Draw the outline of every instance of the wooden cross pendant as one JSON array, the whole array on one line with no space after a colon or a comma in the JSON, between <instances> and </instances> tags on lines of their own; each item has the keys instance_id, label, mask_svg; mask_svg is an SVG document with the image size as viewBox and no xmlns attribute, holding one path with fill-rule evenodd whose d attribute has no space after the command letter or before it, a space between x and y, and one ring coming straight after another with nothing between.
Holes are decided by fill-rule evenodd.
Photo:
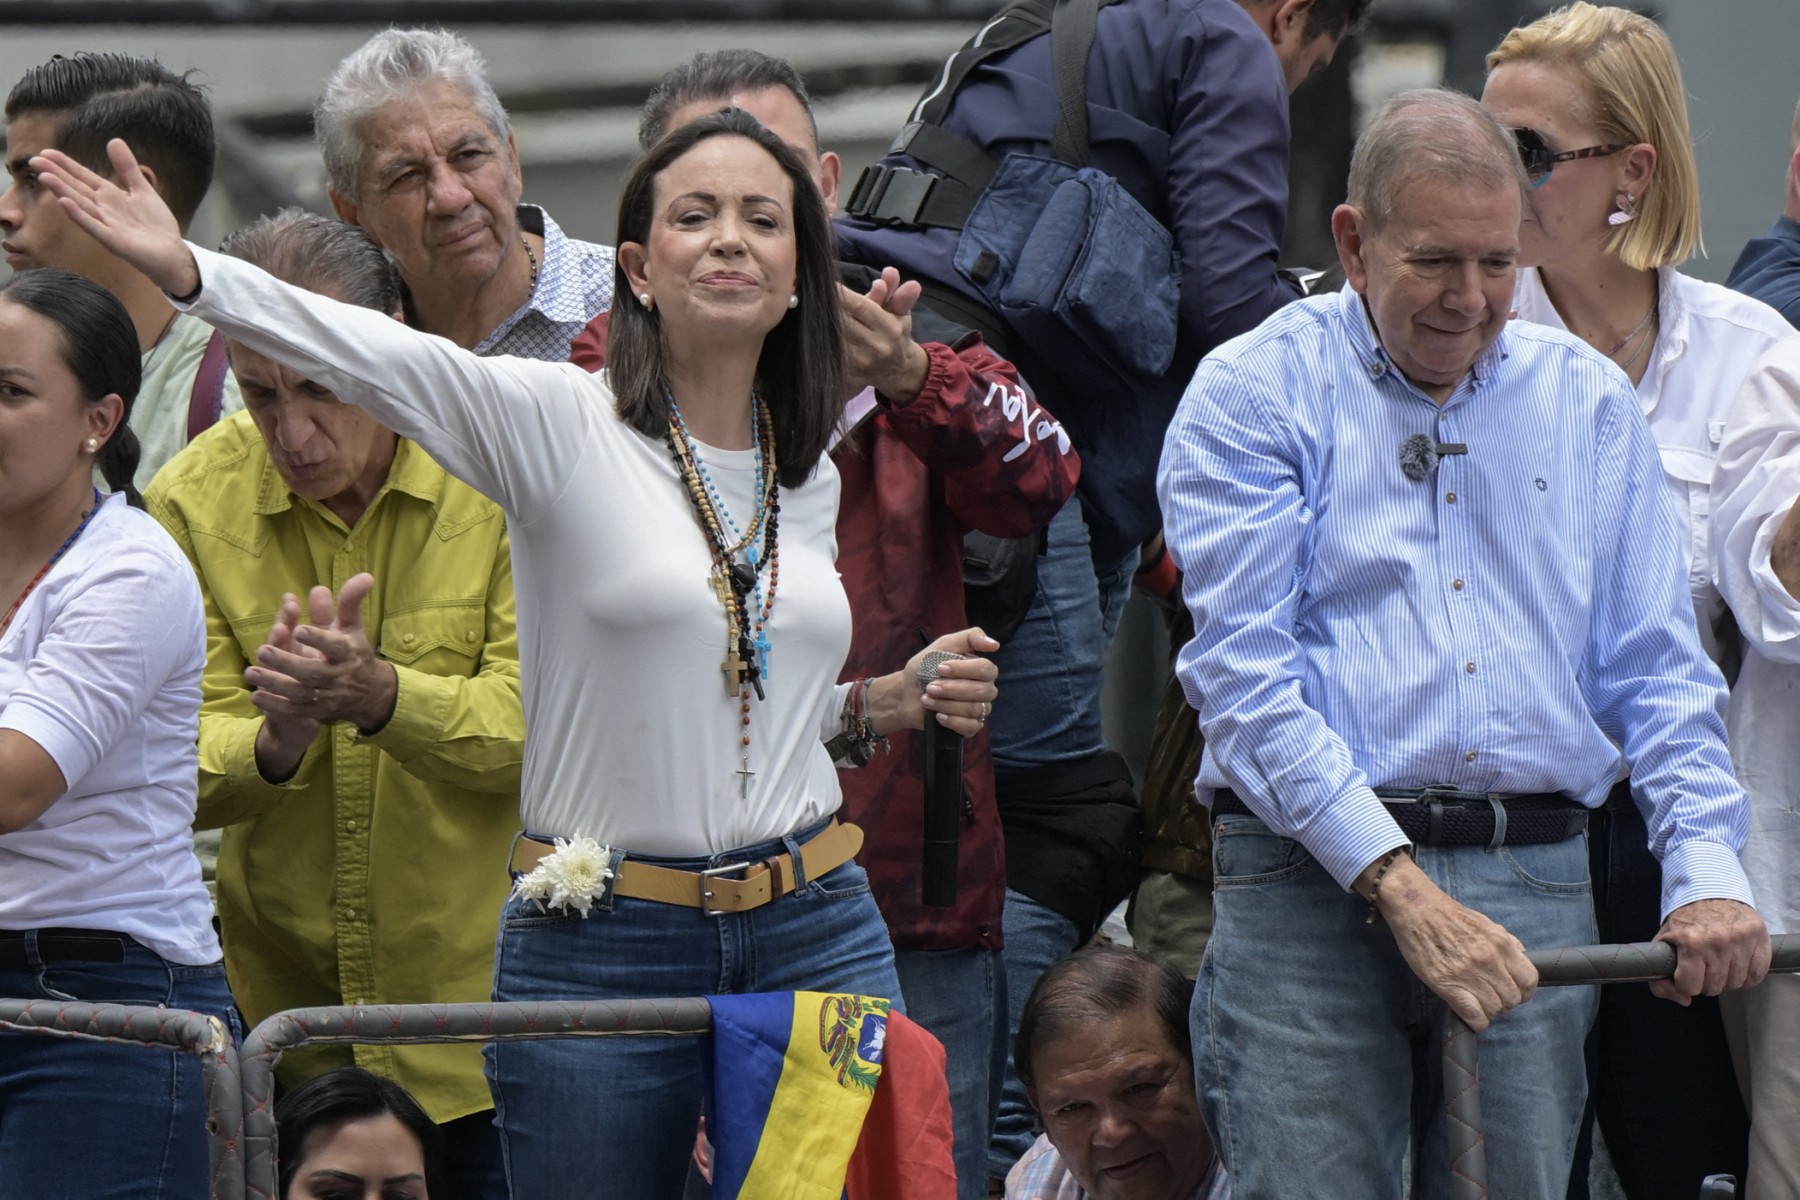
<instances>
[{"instance_id":1,"label":"wooden cross pendant","mask_svg":"<svg viewBox=\"0 0 1800 1200\"><path fill-rule=\"evenodd\" d=\"M728 697L736 697L741 693L744 677L750 667L741 656L734 641L728 652L727 660L721 664L721 669L725 676L725 684Z\"/></svg>"}]
</instances>

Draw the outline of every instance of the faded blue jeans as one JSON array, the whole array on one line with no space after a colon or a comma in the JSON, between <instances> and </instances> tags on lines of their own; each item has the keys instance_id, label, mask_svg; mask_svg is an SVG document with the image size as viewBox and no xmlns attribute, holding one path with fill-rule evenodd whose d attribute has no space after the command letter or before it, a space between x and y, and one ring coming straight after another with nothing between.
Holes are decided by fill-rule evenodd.
<instances>
[{"instance_id":1,"label":"faded blue jeans","mask_svg":"<svg viewBox=\"0 0 1800 1200\"><path fill-rule=\"evenodd\" d=\"M935 1036L945 1047L954 1136L954 1157L958 1181L957 1200L981 1200L987 1195L988 1139L993 1128L1006 1059L1002 1044L1006 1026L1005 980L999 951L977 949L897 950L896 963L909 1017Z\"/></svg>"},{"instance_id":2,"label":"faded blue jeans","mask_svg":"<svg viewBox=\"0 0 1800 1200\"><path fill-rule=\"evenodd\" d=\"M189 1200L209 1194L210 1171L201 1067L196 1056L163 1048L106 1044L19 1033L0 1033L0 1200L45 1200L50 1197L78 1197L82 1200ZM0 996L12 999L44 999L163 1006L196 1011L221 1019L236 1041L244 1036L220 963L198 966L176 965L122 934L124 962L42 962L28 934L25 966L0 968Z\"/></svg>"},{"instance_id":3,"label":"faded blue jeans","mask_svg":"<svg viewBox=\"0 0 1800 1200\"><path fill-rule=\"evenodd\" d=\"M1235 1200L1290 1200L1294 1197L1401 1200L1401 1163L1414 1148L1414 1197L1437 1200L1449 1189L1440 1047L1447 1008L1412 975L1385 923L1369 923L1367 902L1340 887L1298 843L1271 832L1254 817L1235 815L1215 823L1215 926L1202 963L1191 1016L1196 1076L1205 1118L1228 1168ZM1481 1098L1490 1194L1498 1198L1563 1196L1585 1097L1584 1038L1596 1012L1597 988L1554 986L1496 1020L1480 1038ZM1501 923L1531 950L1593 943L1596 934L1584 837L1553 844L1507 848L1419 846L1419 866L1453 898Z\"/></svg>"},{"instance_id":4,"label":"faded blue jeans","mask_svg":"<svg viewBox=\"0 0 1800 1200\"><path fill-rule=\"evenodd\" d=\"M694 908L620 897L608 911L544 913L532 902L509 898L502 911L495 961L495 1001L609 1000L752 992L837 991L893 998L901 1008L892 947L861 867L852 861L817 879L800 879L795 893L745 913L711 917ZM485 1049L512 1195L523 1200L667 1200L681 1195L702 1107L701 1044L697 1038L639 1037L493 1042ZM639 861L686 870L763 859L807 841L814 829L698 861L638 856Z\"/></svg>"}]
</instances>

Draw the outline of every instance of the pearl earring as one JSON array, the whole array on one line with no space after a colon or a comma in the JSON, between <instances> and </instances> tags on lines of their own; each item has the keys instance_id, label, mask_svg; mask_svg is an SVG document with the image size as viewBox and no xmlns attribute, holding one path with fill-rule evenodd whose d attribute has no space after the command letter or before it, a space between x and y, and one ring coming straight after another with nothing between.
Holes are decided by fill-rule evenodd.
<instances>
[{"instance_id":1,"label":"pearl earring","mask_svg":"<svg viewBox=\"0 0 1800 1200\"><path fill-rule=\"evenodd\" d=\"M797 293L791 293L786 306L791 310L796 309L799 304L799 298Z\"/></svg>"},{"instance_id":2,"label":"pearl earring","mask_svg":"<svg viewBox=\"0 0 1800 1200\"><path fill-rule=\"evenodd\" d=\"M1616 199L1617 209L1607 217L1609 226L1619 226L1629 222L1637 215L1635 209L1635 198L1628 192L1621 192Z\"/></svg>"},{"instance_id":3,"label":"pearl earring","mask_svg":"<svg viewBox=\"0 0 1800 1200\"><path fill-rule=\"evenodd\" d=\"M99 447L97 439L90 437L86 442L86 448L89 453L96 453Z\"/></svg>"},{"instance_id":4,"label":"pearl earring","mask_svg":"<svg viewBox=\"0 0 1800 1200\"><path fill-rule=\"evenodd\" d=\"M647 311L653 311L654 307L654 301L651 294L647 291L638 295L638 299L643 308Z\"/></svg>"}]
</instances>

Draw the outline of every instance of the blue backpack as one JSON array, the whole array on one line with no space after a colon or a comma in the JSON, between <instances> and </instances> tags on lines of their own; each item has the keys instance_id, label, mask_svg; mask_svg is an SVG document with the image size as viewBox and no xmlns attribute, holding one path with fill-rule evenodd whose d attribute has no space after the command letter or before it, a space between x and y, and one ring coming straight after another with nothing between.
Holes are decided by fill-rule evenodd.
<instances>
[{"instance_id":1,"label":"blue backpack","mask_svg":"<svg viewBox=\"0 0 1800 1200\"><path fill-rule=\"evenodd\" d=\"M1070 378L1090 378L1099 364L1123 386L1161 377L1170 367L1176 345L1179 290L1177 258L1171 233L1110 175L1088 165L1087 66L1099 10L1115 0L1021 0L999 14L951 58L889 151L921 162L929 171L878 164L863 171L845 208L849 215L880 224L932 226L961 230L954 267L985 299L995 320L974 321L1000 347L1027 343L1035 357ZM1011 152L1000 160L939 124L957 90L975 66L1000 53L1048 33L1059 109L1050 158Z\"/></svg>"}]
</instances>

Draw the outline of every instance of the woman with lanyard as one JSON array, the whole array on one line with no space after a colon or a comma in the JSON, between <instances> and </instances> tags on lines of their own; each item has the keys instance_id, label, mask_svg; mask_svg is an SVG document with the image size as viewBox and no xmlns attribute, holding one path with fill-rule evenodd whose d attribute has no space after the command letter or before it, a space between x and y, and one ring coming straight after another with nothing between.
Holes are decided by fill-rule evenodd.
<instances>
[{"instance_id":1,"label":"woman with lanyard","mask_svg":"<svg viewBox=\"0 0 1800 1200\"><path fill-rule=\"evenodd\" d=\"M0 617L0 997L150 1005L196 1010L237 1026L190 831L196 803L198 715L206 636L199 586L178 547L147 513L130 485L139 450L126 422L141 379L138 340L128 315L111 293L71 272L48 268L17 274L0 287L0 596L8 606ZM204 1195L209 1176L200 1063L191 1055L0 1032L0 1196L186 1197ZM96 469L113 493L103 496L92 483Z\"/></svg>"},{"instance_id":2,"label":"woman with lanyard","mask_svg":"<svg viewBox=\"0 0 1800 1200\"><path fill-rule=\"evenodd\" d=\"M1625 9L1577 2L1511 32L1490 55L1482 103L1515 132L1529 180L1515 302L1518 318L1569 331L1612 360L1634 382L1684 527L1693 605L1702 642L1729 673L1738 659L1735 628L1711 579L1709 560L1710 483L1728 406L1764 351L1793 331L1773 308L1677 271L1700 245L1700 185L1679 66L1671 43L1654 21ZM1692 1197L1705 1174L1743 1171L1746 1126L1715 997L1681 1009L1639 988L1604 988L1590 1050L1590 1084L1601 1127L1627 1193L1636 1197ZM1590 858L1601 942L1646 942L1660 928L1660 868L1649 852L1645 822L1622 781L1590 833ZM1573 1195L1586 1195L1586 1154L1578 1154Z\"/></svg>"},{"instance_id":3,"label":"woman with lanyard","mask_svg":"<svg viewBox=\"0 0 1800 1200\"><path fill-rule=\"evenodd\" d=\"M802 162L745 113L729 111L677 130L645 155L623 189L609 371L473 355L374 315L282 285L250 267L188 246L121 142L109 148L121 189L59 155L35 167L81 226L227 335L360 405L504 507L512 533L528 736L515 895L503 912L494 988L497 1000L658 997L732 991L842 991L897 998L891 947L854 855L861 833L833 818L840 799L832 757L868 753L885 733L932 719L966 737L990 712L995 668L982 658L946 658L922 695L915 660L895 674L836 687L849 636L849 609L833 563L837 476L824 456L841 404L842 341L833 254L824 207ZM700 1058L692 1042L611 1038L602 1042L529 1042L490 1047L490 1070L514 1194L545 1200L567 1195L660 1198L680 1193L700 1107ZM980 631L960 631L927 647L956 656L996 648ZM306 687L304 661L264 662Z\"/></svg>"}]
</instances>

